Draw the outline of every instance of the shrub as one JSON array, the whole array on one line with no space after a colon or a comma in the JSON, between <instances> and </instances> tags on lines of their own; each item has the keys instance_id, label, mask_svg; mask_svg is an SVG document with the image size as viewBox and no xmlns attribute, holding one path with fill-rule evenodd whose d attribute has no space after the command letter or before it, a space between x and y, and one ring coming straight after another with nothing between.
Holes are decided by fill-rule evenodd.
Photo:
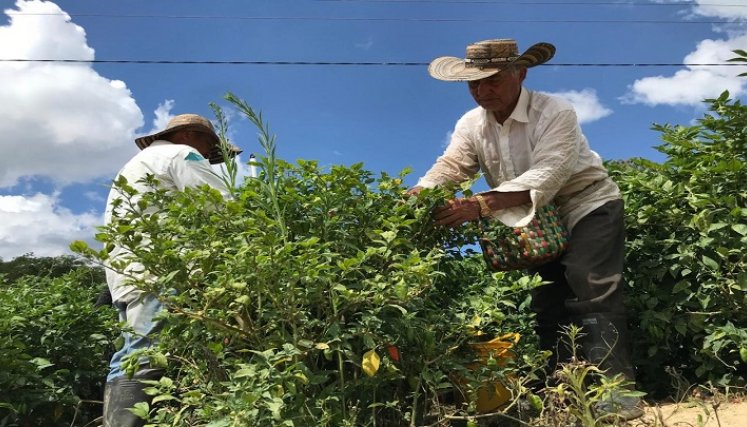
<instances>
[{"instance_id":1,"label":"shrub","mask_svg":"<svg viewBox=\"0 0 747 427\"><path fill-rule=\"evenodd\" d=\"M0 426L70 426L71 420L90 421L101 412L100 400L108 363L105 355L111 351L114 312L110 309L93 307L93 301L102 284L90 279L102 273L97 269L80 267L66 274L55 273L58 277L27 275L5 283L0 288L0 355L4 367L0 371ZM26 263L34 260L27 256Z\"/></svg>"},{"instance_id":2,"label":"shrub","mask_svg":"<svg viewBox=\"0 0 747 427\"><path fill-rule=\"evenodd\" d=\"M158 425L193 424L258 426L271 425L410 425L455 411L449 396L456 375L466 382L467 395L474 395L485 379L504 380L507 369L532 369L531 325L528 292L539 281L518 275L486 274L481 261L466 250L474 241L474 231L434 229L430 221L430 210L454 191L425 191L418 197L404 197L403 176L373 175L359 164L322 170L316 162L303 160L294 165L275 158L274 140L259 115L240 100L229 97L260 130L260 141L267 154L258 160L262 174L235 189L233 200L224 201L217 191L207 188L172 193L156 190L122 201L113 222L97 236L107 247L99 253L78 242L75 250L103 260L114 242L129 248L156 280L134 280L135 286L158 295L168 309L160 339L160 349L150 354L152 364L168 365L167 377L152 383L154 406L138 405L137 412ZM466 368L476 360L465 343L514 331L527 336L516 352L528 355L508 365L490 364L480 371ZM123 179L116 184L132 197L136 195ZM151 213L140 214L145 205Z\"/></svg>"},{"instance_id":3,"label":"shrub","mask_svg":"<svg viewBox=\"0 0 747 427\"><path fill-rule=\"evenodd\" d=\"M747 181L747 108L738 101L732 101L726 92L716 99L708 100L710 112L692 126L655 125L665 142L657 149L668 156L662 164L639 159L626 164L619 164L613 169L626 201L628 234L627 277L633 289L630 300L635 322L636 362L648 391L670 392L669 379L660 375L664 366L670 367L692 382L702 383L709 382L721 386L740 386L745 384L747 355L747 313L744 309L747 295L747 256L744 249L747 244L747 193L743 184Z\"/></svg>"}]
</instances>

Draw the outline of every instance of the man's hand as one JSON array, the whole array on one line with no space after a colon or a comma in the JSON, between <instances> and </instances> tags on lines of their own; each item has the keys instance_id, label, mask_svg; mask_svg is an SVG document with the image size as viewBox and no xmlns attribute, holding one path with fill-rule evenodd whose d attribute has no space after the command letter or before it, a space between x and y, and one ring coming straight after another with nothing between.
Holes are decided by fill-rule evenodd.
<instances>
[{"instance_id":1,"label":"man's hand","mask_svg":"<svg viewBox=\"0 0 747 427\"><path fill-rule=\"evenodd\" d=\"M407 190L405 194L408 196L417 196L423 189L424 188L420 186L416 186Z\"/></svg>"},{"instance_id":2,"label":"man's hand","mask_svg":"<svg viewBox=\"0 0 747 427\"><path fill-rule=\"evenodd\" d=\"M434 210L434 219L436 225L450 227L454 228L459 226L466 222L475 220L480 217L480 206L475 198L456 198L448 201L446 206L440 207Z\"/></svg>"}]
</instances>

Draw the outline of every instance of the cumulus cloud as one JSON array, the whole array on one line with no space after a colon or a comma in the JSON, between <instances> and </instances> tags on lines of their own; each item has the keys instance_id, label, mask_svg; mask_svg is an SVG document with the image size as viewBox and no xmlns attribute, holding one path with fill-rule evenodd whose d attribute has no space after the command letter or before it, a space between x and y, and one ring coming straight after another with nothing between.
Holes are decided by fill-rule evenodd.
<instances>
[{"instance_id":1,"label":"cumulus cloud","mask_svg":"<svg viewBox=\"0 0 747 427\"><path fill-rule=\"evenodd\" d=\"M155 133L161 130L165 129L168 123L174 116L170 113L175 104L174 100L169 99L158 105L158 106L154 112L154 118L151 131L144 133L149 134Z\"/></svg>"},{"instance_id":2,"label":"cumulus cloud","mask_svg":"<svg viewBox=\"0 0 747 427\"><path fill-rule=\"evenodd\" d=\"M743 6L738 6L733 3L725 2L720 3L715 3L711 0L707 1L699 0L697 5L694 6L694 13L704 16L713 17L717 17L734 20L743 19L747 18L747 9Z\"/></svg>"},{"instance_id":3,"label":"cumulus cloud","mask_svg":"<svg viewBox=\"0 0 747 427\"><path fill-rule=\"evenodd\" d=\"M136 130L143 125L143 116L125 83L101 76L87 63L43 63L1 62L0 68L0 123L0 149L6 154L0 157L0 188L13 186L23 176L45 176L62 185L75 182L84 182L96 177L110 174L121 166L122 159L134 154L136 148L132 141ZM94 50L88 46L84 29L71 22L71 17L52 2L37 0L18 0L14 8L3 11L9 18L9 25L0 26L0 59L69 59L94 60Z\"/></svg>"},{"instance_id":4,"label":"cumulus cloud","mask_svg":"<svg viewBox=\"0 0 747 427\"><path fill-rule=\"evenodd\" d=\"M28 197L11 195L0 197L0 255L5 261L32 251L36 256L56 256L70 253L68 247L71 241L78 239L85 240L90 240L93 235L94 226L104 223L101 215L89 213L77 215L60 205L57 195L36 194Z\"/></svg>"},{"instance_id":5,"label":"cumulus cloud","mask_svg":"<svg viewBox=\"0 0 747 427\"><path fill-rule=\"evenodd\" d=\"M588 88L580 91L569 91L550 93L553 95L563 98L572 104L577 114L578 119L580 123L589 123L600 119L610 115L613 111L603 105L599 100L596 91L593 89Z\"/></svg>"},{"instance_id":6,"label":"cumulus cloud","mask_svg":"<svg viewBox=\"0 0 747 427\"><path fill-rule=\"evenodd\" d=\"M686 69L680 70L671 75L662 75L647 77L637 80L628 87L628 92L620 99L625 103L640 103L652 106L661 105L700 105L703 99L716 97L726 89L733 96L739 96L745 93L747 86L744 78L738 77L738 74L747 72L747 66L727 67L687 66ZM684 64L703 64L724 63L736 56L732 51L738 49L743 49L747 42L747 28L743 24L718 27L714 29L726 35L724 39L706 39L698 43L694 50L683 59ZM747 18L747 8L710 5L700 0L691 10L694 15L725 18L731 20Z\"/></svg>"}]
</instances>

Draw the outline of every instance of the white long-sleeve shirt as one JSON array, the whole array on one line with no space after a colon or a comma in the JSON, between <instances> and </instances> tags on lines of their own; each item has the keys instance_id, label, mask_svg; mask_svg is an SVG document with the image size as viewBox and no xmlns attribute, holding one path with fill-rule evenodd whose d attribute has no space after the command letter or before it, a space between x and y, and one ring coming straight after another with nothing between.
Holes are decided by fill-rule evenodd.
<instances>
[{"instance_id":1,"label":"white long-sleeve shirt","mask_svg":"<svg viewBox=\"0 0 747 427\"><path fill-rule=\"evenodd\" d=\"M149 175L153 175L161 189L178 191L206 184L219 190L226 198L230 197L229 191L222 179L213 171L208 160L202 157L196 149L186 145L159 140L154 142L131 159L118 173L117 177L122 176L126 178L129 185L135 188L139 193L132 198L135 203L141 194L152 190L149 186L139 181ZM108 285L114 302L120 299L136 289L126 283L130 275L139 276L145 274L143 265L136 262L131 262L126 269L124 275L107 268L106 272ZM113 204L116 199L122 198L122 193L114 186L109 193L105 214L105 224L111 223L114 208ZM129 251L117 245L109 255L110 261L128 255Z\"/></svg>"},{"instance_id":2,"label":"white long-sleeve shirt","mask_svg":"<svg viewBox=\"0 0 747 427\"><path fill-rule=\"evenodd\" d=\"M457 123L449 145L432 167L419 181L417 185L428 188L451 182L462 182L472 177L481 169L492 191L505 192L529 191L532 203L494 212L494 217L508 226L524 226L531 220L537 208L553 202L557 204L562 221L570 229L584 216L609 201L621 198L618 187L609 177L598 154L591 150L581 130L573 106L560 98L522 88L516 107L502 125L484 108L478 107L464 114Z\"/></svg>"}]
</instances>

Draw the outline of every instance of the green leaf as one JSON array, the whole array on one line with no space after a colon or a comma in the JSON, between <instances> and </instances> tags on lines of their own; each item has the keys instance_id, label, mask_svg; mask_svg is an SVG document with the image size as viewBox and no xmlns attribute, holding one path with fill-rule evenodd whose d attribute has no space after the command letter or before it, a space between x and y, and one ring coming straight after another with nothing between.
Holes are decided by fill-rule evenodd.
<instances>
[{"instance_id":1,"label":"green leaf","mask_svg":"<svg viewBox=\"0 0 747 427\"><path fill-rule=\"evenodd\" d=\"M170 394L162 394L164 395L159 395L153 398L152 403L153 404L163 401L178 400L178 399Z\"/></svg>"},{"instance_id":2,"label":"green leaf","mask_svg":"<svg viewBox=\"0 0 747 427\"><path fill-rule=\"evenodd\" d=\"M743 236L747 236L747 225L743 224L733 224L732 227L733 230Z\"/></svg>"},{"instance_id":3,"label":"green leaf","mask_svg":"<svg viewBox=\"0 0 747 427\"><path fill-rule=\"evenodd\" d=\"M139 402L134 404L133 408L128 408L133 414L142 419L147 419L149 412L149 406L147 402Z\"/></svg>"},{"instance_id":4,"label":"green leaf","mask_svg":"<svg viewBox=\"0 0 747 427\"><path fill-rule=\"evenodd\" d=\"M163 353L158 352L153 354L149 355L149 360L151 364L155 367L164 368L168 366L168 361L166 357Z\"/></svg>"},{"instance_id":5,"label":"green leaf","mask_svg":"<svg viewBox=\"0 0 747 427\"><path fill-rule=\"evenodd\" d=\"M703 255L701 259L704 265L712 270L718 270L719 266L718 262L711 258L707 256Z\"/></svg>"},{"instance_id":6,"label":"green leaf","mask_svg":"<svg viewBox=\"0 0 747 427\"><path fill-rule=\"evenodd\" d=\"M30 362L36 365L38 370L42 370L49 367L54 366L54 363L51 362L47 359L39 357L38 357L31 359Z\"/></svg>"},{"instance_id":7,"label":"green leaf","mask_svg":"<svg viewBox=\"0 0 747 427\"><path fill-rule=\"evenodd\" d=\"M71 243L69 247L70 247L70 250L76 253L80 253L82 254L86 253L89 249L89 248L88 244L84 241L80 240L76 240Z\"/></svg>"},{"instance_id":8,"label":"green leaf","mask_svg":"<svg viewBox=\"0 0 747 427\"><path fill-rule=\"evenodd\" d=\"M687 332L687 326L685 321L679 320L674 323L675 330L681 334L679 335L686 336Z\"/></svg>"},{"instance_id":9,"label":"green leaf","mask_svg":"<svg viewBox=\"0 0 747 427\"><path fill-rule=\"evenodd\" d=\"M728 224L723 222L715 222L717 223L712 223L708 228L708 232L718 230L728 226Z\"/></svg>"},{"instance_id":10,"label":"green leaf","mask_svg":"<svg viewBox=\"0 0 747 427\"><path fill-rule=\"evenodd\" d=\"M672 293L677 293L690 288L690 282L686 280L680 280L673 288Z\"/></svg>"}]
</instances>

